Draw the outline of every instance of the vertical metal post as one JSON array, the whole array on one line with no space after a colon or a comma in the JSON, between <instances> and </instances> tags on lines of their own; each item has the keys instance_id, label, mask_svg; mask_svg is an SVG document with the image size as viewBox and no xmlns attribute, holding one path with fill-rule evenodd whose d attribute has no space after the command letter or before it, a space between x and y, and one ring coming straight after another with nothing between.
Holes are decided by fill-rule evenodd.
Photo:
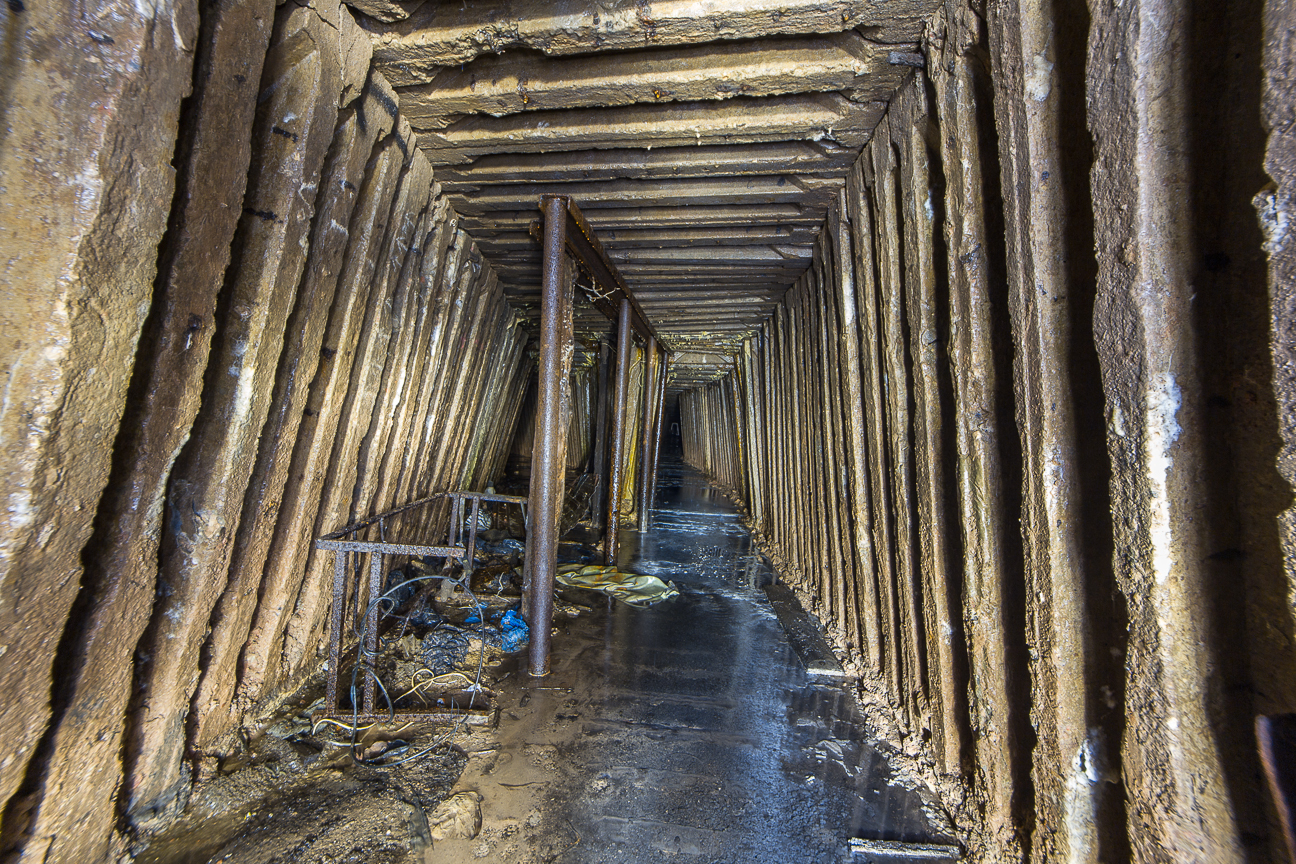
<instances>
[{"instance_id":1,"label":"vertical metal post","mask_svg":"<svg viewBox=\"0 0 1296 864\"><path fill-rule=\"evenodd\" d=\"M542 198L541 206L544 216L543 278L541 308L538 400L530 486L530 522L527 538L527 557L531 564L530 629L530 675L547 675L560 518L564 498L569 375L572 351L571 286L565 265L566 199L558 196Z\"/></svg>"},{"instance_id":2,"label":"vertical metal post","mask_svg":"<svg viewBox=\"0 0 1296 864\"><path fill-rule=\"evenodd\" d=\"M332 714L337 712L337 689L341 656L342 635L345 607L347 560L349 553L337 550L334 554L334 564L333 605L330 611L330 649L325 701L326 712Z\"/></svg>"},{"instance_id":3,"label":"vertical metal post","mask_svg":"<svg viewBox=\"0 0 1296 864\"><path fill-rule=\"evenodd\" d=\"M611 468L609 474L609 495L605 533L605 565L614 567L617 562L617 547L621 491L626 450L626 413L629 383L629 371L633 338L631 327L631 309L629 300L622 300L618 321L618 336L615 396L613 404L613 448Z\"/></svg>"},{"instance_id":4,"label":"vertical metal post","mask_svg":"<svg viewBox=\"0 0 1296 864\"><path fill-rule=\"evenodd\" d=\"M643 408L643 423L639 477L639 519L638 524L640 532L647 531L647 512L650 505L650 479L648 475L650 467L653 436L656 420L655 413L656 403L657 377L660 366L659 349L655 338L650 336L645 357Z\"/></svg>"},{"instance_id":5,"label":"vertical metal post","mask_svg":"<svg viewBox=\"0 0 1296 864\"><path fill-rule=\"evenodd\" d=\"M463 569L464 573L465 586L471 589L471 578L475 568L475 550L481 502L479 497L472 497L471 514L469 518L469 535L466 550L466 555Z\"/></svg>"},{"instance_id":6,"label":"vertical metal post","mask_svg":"<svg viewBox=\"0 0 1296 864\"><path fill-rule=\"evenodd\" d=\"M452 506L451 522L449 530L449 545L454 546L459 545L461 533L463 514L463 498L456 494L451 496Z\"/></svg>"},{"instance_id":7,"label":"vertical metal post","mask_svg":"<svg viewBox=\"0 0 1296 864\"><path fill-rule=\"evenodd\" d=\"M655 499L660 446L664 422L664 400L667 366L667 357L663 354L658 366L657 391L655 395L656 407L655 427L652 435L650 457L645 465L646 495L641 517L642 530L648 530L651 526L651 514Z\"/></svg>"},{"instance_id":8,"label":"vertical metal post","mask_svg":"<svg viewBox=\"0 0 1296 864\"><path fill-rule=\"evenodd\" d=\"M600 342L598 377L597 407L593 423L594 431L594 442L592 462L592 470L598 474L598 479L591 503L591 510L593 525L596 529L602 526L606 513L606 503L609 478L608 453L609 421L609 376L610 347L607 339Z\"/></svg>"},{"instance_id":9,"label":"vertical metal post","mask_svg":"<svg viewBox=\"0 0 1296 864\"><path fill-rule=\"evenodd\" d=\"M379 603L375 602L382 592L382 553L372 552L370 563L370 585L365 632L365 641L361 649L361 656L365 670L364 699L364 712L369 715L375 712L375 690L376 662L378 650L378 609Z\"/></svg>"}]
</instances>

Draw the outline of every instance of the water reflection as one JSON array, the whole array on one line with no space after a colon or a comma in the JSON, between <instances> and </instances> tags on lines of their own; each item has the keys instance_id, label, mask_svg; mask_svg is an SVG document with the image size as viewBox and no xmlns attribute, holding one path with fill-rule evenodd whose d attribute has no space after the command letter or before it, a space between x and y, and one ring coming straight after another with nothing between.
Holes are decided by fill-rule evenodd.
<instances>
[{"instance_id":1,"label":"water reflection","mask_svg":"<svg viewBox=\"0 0 1296 864\"><path fill-rule=\"evenodd\" d=\"M546 682L572 687L568 707L581 729L562 750L566 783L564 817L583 839L565 855L563 861L662 861L683 855L706 861L846 861L849 836L917 840L932 836L917 794L889 783L888 766L869 743L859 710L845 689L811 683L783 633L761 587L775 579L770 564L755 547L732 504L689 468L666 465L651 532L622 532L620 567L674 581L682 595L648 609L593 602L594 614L576 619L555 640L555 672Z\"/></svg>"}]
</instances>

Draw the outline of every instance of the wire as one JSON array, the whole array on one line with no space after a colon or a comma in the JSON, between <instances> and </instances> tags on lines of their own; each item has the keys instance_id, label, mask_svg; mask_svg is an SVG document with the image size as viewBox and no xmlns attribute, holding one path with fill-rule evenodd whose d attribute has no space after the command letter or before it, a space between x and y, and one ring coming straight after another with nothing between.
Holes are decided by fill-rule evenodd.
<instances>
[{"instance_id":1,"label":"wire","mask_svg":"<svg viewBox=\"0 0 1296 864\"><path fill-rule=\"evenodd\" d=\"M395 762L385 763L366 762L371 767L392 768L417 759L439 747L460 730L466 723L468 715L465 713L457 725L426 748L420 751Z\"/></svg>"},{"instance_id":2,"label":"wire","mask_svg":"<svg viewBox=\"0 0 1296 864\"><path fill-rule=\"evenodd\" d=\"M479 686L466 674L457 670L439 675L434 675L431 669L424 667L416 671L410 678L418 682L403 694L396 699L400 701L416 693L423 688L433 684L445 683L441 679L457 676L467 683L467 692L473 692L472 688ZM428 680L419 682L417 680L422 673L430 676Z\"/></svg>"},{"instance_id":3,"label":"wire","mask_svg":"<svg viewBox=\"0 0 1296 864\"><path fill-rule=\"evenodd\" d=\"M325 717L319 719L314 722L311 728L311 735L315 735L320 725L325 724L336 726L344 730L354 732L361 731L365 731L372 728L378 724L376 722L362 727L358 727L352 726L331 718Z\"/></svg>"},{"instance_id":4,"label":"wire","mask_svg":"<svg viewBox=\"0 0 1296 864\"><path fill-rule=\"evenodd\" d=\"M431 676L427 682L423 682L420 686L424 686L434 683L443 683L438 679L448 678L453 676L457 676L470 684L475 683L471 677L462 672L457 670L437 675L433 675L432 670L425 667L418 670L411 677L415 679L422 673L426 673Z\"/></svg>"},{"instance_id":5,"label":"wire","mask_svg":"<svg viewBox=\"0 0 1296 864\"><path fill-rule=\"evenodd\" d=\"M361 628L357 631L353 622L352 627L360 642L357 660L364 656L375 681L382 692L388 707L389 722L395 722L395 705L376 670L377 651L370 651L364 647L371 616L384 601L389 607L382 612L385 616L393 614L398 605L391 594L408 585L434 579L447 580L459 585L477 609L478 618L485 624L485 606L470 588L466 574L457 579L444 575L448 571L449 560L440 575L421 576L403 581L385 591L370 601L361 620ZM350 692L353 710L351 727L337 721L328 721L351 731L350 752L354 764L370 767L387 768L397 766L421 757L435 749L463 728L475 703L476 696L481 690L480 682L484 666L485 640L479 636L479 655L476 673L468 690L471 696L461 720L448 732L425 749L395 762L377 762L356 756L357 733L377 726L377 721L365 727L359 727L359 700L355 691L360 662L353 665L350 686ZM399 698L403 699L425 684L420 684ZM457 674L468 680L467 674L456 671L445 675ZM357 568L357 585L359 573Z\"/></svg>"}]
</instances>

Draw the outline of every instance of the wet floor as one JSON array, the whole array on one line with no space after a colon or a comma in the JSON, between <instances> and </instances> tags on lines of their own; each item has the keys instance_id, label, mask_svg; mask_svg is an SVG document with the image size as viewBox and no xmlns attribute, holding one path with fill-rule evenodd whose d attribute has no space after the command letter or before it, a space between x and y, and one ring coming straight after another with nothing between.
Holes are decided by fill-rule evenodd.
<instances>
[{"instance_id":1,"label":"wet floor","mask_svg":"<svg viewBox=\"0 0 1296 864\"><path fill-rule=\"evenodd\" d=\"M929 825L919 795L890 782L886 763L871 746L852 697L842 687L810 681L760 587L774 579L731 504L691 468L665 465L652 531L622 533L621 568L674 581L682 595L642 610L588 592L563 590L564 599L585 605L579 616L557 623L550 676L528 679L520 670L502 684L498 749L471 759L458 787L482 794L483 830L477 839L439 842L429 860L584 862L829 862L850 861L850 837L913 841L947 840Z\"/></svg>"}]
</instances>

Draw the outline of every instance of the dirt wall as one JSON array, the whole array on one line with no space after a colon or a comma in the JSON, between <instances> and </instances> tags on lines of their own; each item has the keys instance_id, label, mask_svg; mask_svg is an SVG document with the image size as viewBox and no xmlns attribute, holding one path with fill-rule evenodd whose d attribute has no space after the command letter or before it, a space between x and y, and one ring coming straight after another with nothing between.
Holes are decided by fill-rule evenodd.
<instances>
[{"instance_id":1,"label":"dirt wall","mask_svg":"<svg viewBox=\"0 0 1296 864\"><path fill-rule=\"evenodd\" d=\"M5 254L3 451L7 516L0 530L0 676L5 688L6 752L0 764L3 854L12 860L96 861L125 852L136 834L164 825L184 804L191 784L268 705L319 666L326 641L332 563L313 549L313 537L433 490L483 487L501 472L519 402L526 338L495 277L444 198L385 80L370 68L370 40L338 2L217 0L206 4L90 8L67 20L42 7L10 2L4 10L6 140L0 158Z\"/></svg>"},{"instance_id":2,"label":"dirt wall","mask_svg":"<svg viewBox=\"0 0 1296 864\"><path fill-rule=\"evenodd\" d=\"M1286 7L1224 9L1189 2L1084 3L1009 1L948 4L927 25L925 63L897 92L828 219L812 264L724 381L682 394L685 457L739 495L780 569L833 634L880 728L944 799L964 829L972 858L987 861L1283 861L1287 854L1255 753L1254 717L1296 708L1291 580L1290 357L1291 306L1285 285L1287 136ZM1261 29L1270 40L1261 82Z\"/></svg>"}]
</instances>

